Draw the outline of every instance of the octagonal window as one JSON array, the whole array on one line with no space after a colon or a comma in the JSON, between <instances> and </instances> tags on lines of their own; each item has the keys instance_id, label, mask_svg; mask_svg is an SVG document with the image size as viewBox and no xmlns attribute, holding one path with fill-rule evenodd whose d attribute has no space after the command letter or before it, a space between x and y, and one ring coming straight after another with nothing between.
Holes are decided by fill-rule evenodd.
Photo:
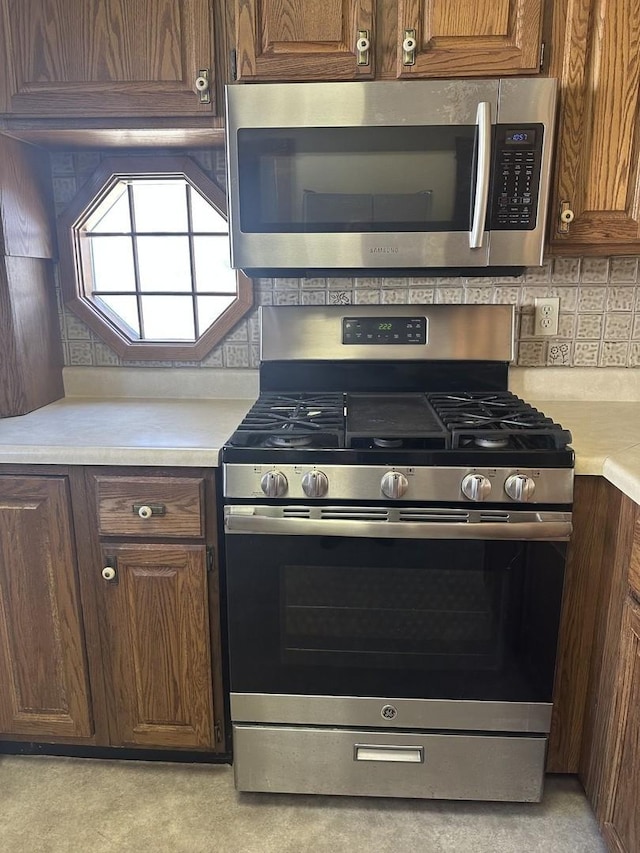
<instances>
[{"instance_id":1,"label":"octagonal window","mask_svg":"<svg viewBox=\"0 0 640 853\"><path fill-rule=\"evenodd\" d=\"M198 359L205 355L252 306L251 280L229 267L229 244L225 198L220 188L188 158L165 157L111 158L104 161L59 220L62 284L66 302L99 335L124 358Z\"/></svg>"}]
</instances>

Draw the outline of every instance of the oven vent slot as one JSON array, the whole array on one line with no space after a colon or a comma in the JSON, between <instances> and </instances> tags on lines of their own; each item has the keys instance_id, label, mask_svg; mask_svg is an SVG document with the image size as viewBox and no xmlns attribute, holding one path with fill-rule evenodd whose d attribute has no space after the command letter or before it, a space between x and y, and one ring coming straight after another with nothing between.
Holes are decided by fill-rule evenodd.
<instances>
[{"instance_id":1,"label":"oven vent slot","mask_svg":"<svg viewBox=\"0 0 640 853\"><path fill-rule=\"evenodd\" d=\"M479 518L480 522L503 522L508 523L510 520L510 513L507 511L492 510L494 511L480 511Z\"/></svg>"},{"instance_id":2,"label":"oven vent slot","mask_svg":"<svg viewBox=\"0 0 640 853\"><path fill-rule=\"evenodd\" d=\"M470 520L469 514L466 510L444 509L428 509L418 508L412 509L400 510L398 514L398 520L403 521L427 523L459 522L464 523Z\"/></svg>"},{"instance_id":3,"label":"oven vent slot","mask_svg":"<svg viewBox=\"0 0 640 853\"><path fill-rule=\"evenodd\" d=\"M300 507L292 506L290 507L282 507L282 513L283 517L288 518L311 518L311 511L310 507Z\"/></svg>"},{"instance_id":4,"label":"oven vent slot","mask_svg":"<svg viewBox=\"0 0 640 853\"><path fill-rule=\"evenodd\" d=\"M360 521L389 521L389 510L382 508L329 507L321 509L321 518L326 519Z\"/></svg>"}]
</instances>

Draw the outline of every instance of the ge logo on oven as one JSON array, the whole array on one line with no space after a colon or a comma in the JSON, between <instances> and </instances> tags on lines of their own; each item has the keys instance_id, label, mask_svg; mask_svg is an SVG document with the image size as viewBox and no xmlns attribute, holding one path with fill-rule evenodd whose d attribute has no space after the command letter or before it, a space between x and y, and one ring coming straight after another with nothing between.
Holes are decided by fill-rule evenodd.
<instances>
[{"instance_id":1,"label":"ge logo on oven","mask_svg":"<svg viewBox=\"0 0 640 853\"><path fill-rule=\"evenodd\" d=\"M381 711L381 715L384 719L391 720L395 719L397 717L398 711L393 705L387 704L382 707Z\"/></svg>"}]
</instances>

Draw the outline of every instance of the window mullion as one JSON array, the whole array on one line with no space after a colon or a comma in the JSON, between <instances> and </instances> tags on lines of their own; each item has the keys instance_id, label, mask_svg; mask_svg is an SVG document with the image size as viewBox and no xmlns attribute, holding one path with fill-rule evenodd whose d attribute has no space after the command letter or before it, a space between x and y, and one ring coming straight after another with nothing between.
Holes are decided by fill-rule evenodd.
<instances>
[{"instance_id":1,"label":"window mullion","mask_svg":"<svg viewBox=\"0 0 640 853\"><path fill-rule=\"evenodd\" d=\"M185 183L187 207L188 236L191 279L191 286L192 306L194 325L194 338L197 342L200 336L199 319L196 292L197 292L196 283L195 249L193 224L191 188L189 184Z\"/></svg>"},{"instance_id":2,"label":"window mullion","mask_svg":"<svg viewBox=\"0 0 640 853\"><path fill-rule=\"evenodd\" d=\"M144 324L142 306L142 300L137 240L137 232L133 191L133 187L131 183L128 184L128 198L132 233L131 233L135 291L138 318L140 340L145 340Z\"/></svg>"}]
</instances>

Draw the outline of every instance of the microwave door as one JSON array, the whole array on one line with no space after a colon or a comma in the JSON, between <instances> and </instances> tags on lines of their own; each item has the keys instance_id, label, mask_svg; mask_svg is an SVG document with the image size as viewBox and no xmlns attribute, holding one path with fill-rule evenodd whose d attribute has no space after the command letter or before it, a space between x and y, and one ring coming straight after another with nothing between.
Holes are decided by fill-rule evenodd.
<instances>
[{"instance_id":1,"label":"microwave door","mask_svg":"<svg viewBox=\"0 0 640 853\"><path fill-rule=\"evenodd\" d=\"M491 162L491 106L489 102L480 102L478 105L476 122L478 130L478 143L476 163L475 192L475 197L471 229L469 233L469 246L471 250L482 248L489 193Z\"/></svg>"}]
</instances>

